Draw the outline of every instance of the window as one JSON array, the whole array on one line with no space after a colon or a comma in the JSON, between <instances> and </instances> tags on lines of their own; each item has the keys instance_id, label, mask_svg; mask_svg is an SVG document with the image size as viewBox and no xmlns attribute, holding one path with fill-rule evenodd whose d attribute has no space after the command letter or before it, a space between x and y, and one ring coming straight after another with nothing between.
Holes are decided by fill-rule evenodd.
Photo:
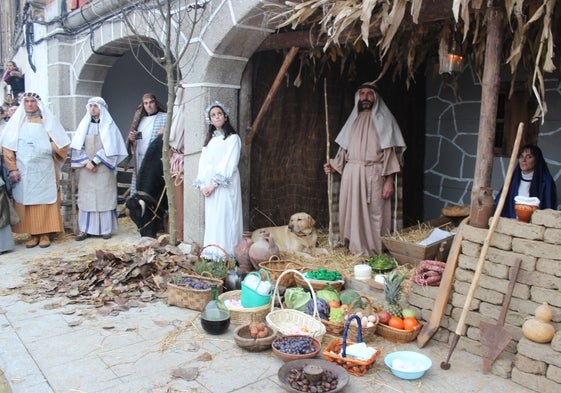
<instances>
[{"instance_id":1,"label":"window","mask_svg":"<svg viewBox=\"0 0 561 393\"><path fill-rule=\"evenodd\" d=\"M494 149L494 156L504 156L509 157L511 154L520 121L524 123L524 133L521 145L531 143L536 144L539 129L538 122L531 122L531 118L535 112L536 106L535 100L530 95L526 85L519 83L515 87L511 97L509 98L509 93L510 85L506 84L502 86L499 92L496 122L496 127Z\"/></svg>"}]
</instances>

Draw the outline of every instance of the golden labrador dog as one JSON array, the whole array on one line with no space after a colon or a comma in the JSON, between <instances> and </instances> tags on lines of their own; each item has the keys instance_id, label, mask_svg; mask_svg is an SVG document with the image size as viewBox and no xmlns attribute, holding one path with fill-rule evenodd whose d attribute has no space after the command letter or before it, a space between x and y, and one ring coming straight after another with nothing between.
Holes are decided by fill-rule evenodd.
<instances>
[{"instance_id":1,"label":"golden labrador dog","mask_svg":"<svg viewBox=\"0 0 561 393\"><path fill-rule=\"evenodd\" d=\"M281 252L293 253L308 257L315 253L327 253L325 249L316 248L317 238L317 233L314 227L315 221L308 213L300 212L292 215L288 225L262 228L253 231L251 240L255 241L265 233L269 233Z\"/></svg>"}]
</instances>

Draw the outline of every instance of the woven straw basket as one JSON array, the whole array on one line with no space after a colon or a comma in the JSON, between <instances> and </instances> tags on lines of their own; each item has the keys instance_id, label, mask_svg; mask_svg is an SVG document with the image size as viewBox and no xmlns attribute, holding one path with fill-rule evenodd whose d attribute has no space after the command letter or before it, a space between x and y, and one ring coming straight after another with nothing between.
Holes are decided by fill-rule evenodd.
<instances>
[{"instance_id":1,"label":"woven straw basket","mask_svg":"<svg viewBox=\"0 0 561 393\"><path fill-rule=\"evenodd\" d=\"M266 317L267 324L275 329L284 335L294 334L293 330L298 329L315 338L321 343L326 330L319 317L317 306L315 291L307 279L300 271L289 269L282 273L278 280L273 293L270 312ZM278 290L278 282L282 279L285 274L293 274L296 276L300 276L308 283L314 305L313 316L300 311L292 309L285 309ZM281 309L274 310L275 299L278 299L278 303L281 304Z\"/></svg>"},{"instance_id":2,"label":"woven straw basket","mask_svg":"<svg viewBox=\"0 0 561 393\"><path fill-rule=\"evenodd\" d=\"M231 324L238 325L243 325L248 324L251 322L260 322L265 321L265 316L269 313L270 307L269 303L259 307L251 308L229 308L230 314L230 320ZM223 293L218 297L223 303L227 300L235 300L240 301L241 297L241 290L234 290Z\"/></svg>"},{"instance_id":3,"label":"woven straw basket","mask_svg":"<svg viewBox=\"0 0 561 393\"><path fill-rule=\"evenodd\" d=\"M355 343L355 342L347 340L347 335L351 320L354 318L359 319L355 314L345 323L345 328L342 339L336 339L330 342L323 351L323 356L326 360L337 364L343 367L350 374L357 376L363 376L372 368L375 362L381 356L381 350L378 348L374 348L377 352L369 359L365 360L348 357L346 357L346 347ZM359 323L358 334L358 339L356 343L362 343L362 332L360 326L360 321L356 321Z\"/></svg>"},{"instance_id":4,"label":"woven straw basket","mask_svg":"<svg viewBox=\"0 0 561 393\"><path fill-rule=\"evenodd\" d=\"M280 260L279 256L274 255L267 261L259 262L259 267L268 271L270 275L271 281L277 282L280 276L285 270L289 269L293 269L299 271L303 271L304 267L300 264L296 262L288 260ZM278 285L286 287L294 286L294 274L286 274L280 282L278 282Z\"/></svg>"},{"instance_id":5,"label":"woven straw basket","mask_svg":"<svg viewBox=\"0 0 561 393\"><path fill-rule=\"evenodd\" d=\"M376 330L376 334L390 341L398 343L408 343L416 339L416 338L423 326L422 322L413 330L408 331L394 328L384 324L378 323Z\"/></svg>"},{"instance_id":6,"label":"woven straw basket","mask_svg":"<svg viewBox=\"0 0 561 393\"><path fill-rule=\"evenodd\" d=\"M170 283L167 283L168 304L197 311L202 311L212 297L211 289L199 290L201 289L196 289L186 286L181 286ZM209 284L217 285L220 294L222 290L222 280L209 277L194 275L184 275L183 277L190 277Z\"/></svg>"}]
</instances>

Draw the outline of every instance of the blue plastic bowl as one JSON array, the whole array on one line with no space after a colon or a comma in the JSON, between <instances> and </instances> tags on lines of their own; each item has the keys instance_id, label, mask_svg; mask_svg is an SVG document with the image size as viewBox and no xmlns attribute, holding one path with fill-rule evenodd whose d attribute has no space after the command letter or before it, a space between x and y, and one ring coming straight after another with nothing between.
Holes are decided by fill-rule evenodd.
<instances>
[{"instance_id":1,"label":"blue plastic bowl","mask_svg":"<svg viewBox=\"0 0 561 393\"><path fill-rule=\"evenodd\" d=\"M420 353L412 351L396 351L385 356L384 360L385 364L389 367L394 375L400 378L410 380L417 379L423 376L427 370L429 370L432 366L432 362L430 358ZM411 369L411 371L406 371L407 369Z\"/></svg>"}]
</instances>

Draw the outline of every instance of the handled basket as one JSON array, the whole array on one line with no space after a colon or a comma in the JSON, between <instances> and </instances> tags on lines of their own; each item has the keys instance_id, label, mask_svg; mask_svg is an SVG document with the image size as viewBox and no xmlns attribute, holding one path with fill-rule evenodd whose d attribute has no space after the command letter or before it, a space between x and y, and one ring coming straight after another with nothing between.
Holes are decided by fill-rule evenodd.
<instances>
[{"instance_id":1,"label":"handled basket","mask_svg":"<svg viewBox=\"0 0 561 393\"><path fill-rule=\"evenodd\" d=\"M377 312L380 311L377 307L373 305L371 300L367 297L362 295L356 298L351 304L349 314L355 314L359 311L362 311L363 315L366 316L372 315L376 318L373 322L375 326L369 327L362 327L362 337L364 342L368 342L374 339L375 334L379 321ZM348 338L352 341L358 341L358 327L351 324L348 331ZM362 307L358 308L355 306L359 299L362 301Z\"/></svg>"},{"instance_id":2,"label":"handled basket","mask_svg":"<svg viewBox=\"0 0 561 393\"><path fill-rule=\"evenodd\" d=\"M197 289L187 286L183 286L174 284L173 281L167 283L168 304L197 311L202 311L206 305L212 298L211 289ZM222 281L214 278L195 275L184 275L177 278L193 278L205 283L217 285L220 294L222 290Z\"/></svg>"},{"instance_id":3,"label":"handled basket","mask_svg":"<svg viewBox=\"0 0 561 393\"><path fill-rule=\"evenodd\" d=\"M209 272L213 278L219 279L224 283L227 275L227 271L232 270L232 264L231 259L229 253L225 249L220 246L216 244L208 244L200 249L198 256L198 261L195 266L200 263L206 263L206 267L202 267L203 270L195 273L200 274L204 272ZM212 260L208 262L203 259L202 255L203 251L210 247L214 247L219 249L224 254L225 264L224 269L220 269L216 270L219 266L213 266L214 264L218 264L218 261ZM222 275L222 270L224 271Z\"/></svg>"},{"instance_id":4,"label":"handled basket","mask_svg":"<svg viewBox=\"0 0 561 393\"><path fill-rule=\"evenodd\" d=\"M260 322L265 321L266 316L270 310L269 303L259 307L246 308L242 307L228 307L230 314L230 322L234 325L243 325L248 324L251 322ZM226 302L226 300L235 300L241 303L241 290L234 290L223 293L218 297L222 302Z\"/></svg>"},{"instance_id":5,"label":"handled basket","mask_svg":"<svg viewBox=\"0 0 561 393\"><path fill-rule=\"evenodd\" d=\"M347 340L348 329L352 320L356 318L358 325L358 336L357 343L362 343L362 332L360 323L360 319L355 313L346 321L342 339L336 339L327 345L323 352L323 356L326 360L337 364L343 367L349 373L356 376L363 376L372 368L375 362L381 356L381 350L378 348L373 348L377 351L369 359L365 360L347 357L346 354L347 345L351 345L356 343Z\"/></svg>"},{"instance_id":6,"label":"handled basket","mask_svg":"<svg viewBox=\"0 0 561 393\"><path fill-rule=\"evenodd\" d=\"M291 269L286 269L280 276L275 285L273 296L273 300L271 303L271 311L266 317L267 324L275 329L283 335L287 335L294 334L294 330L299 330L315 338L321 343L323 337L326 332L326 328L321 322L317 308L317 303L315 291L309 282L308 283L314 305L313 316L300 311L292 309L285 309L280 297L278 282L287 274L293 274L296 276L301 276L304 280L308 281L301 272ZM275 299L282 305L280 309L274 310Z\"/></svg>"},{"instance_id":7,"label":"handled basket","mask_svg":"<svg viewBox=\"0 0 561 393\"><path fill-rule=\"evenodd\" d=\"M303 271L304 267L300 264L296 262L288 260L282 260L276 255L272 255L268 261L264 261L259 263L259 267L264 269L268 271L270 275L272 281L278 281L279 286L289 287L294 286L294 274L289 274L285 275L281 281L278 280L280 276L285 270L289 269L293 269L299 271Z\"/></svg>"}]
</instances>

